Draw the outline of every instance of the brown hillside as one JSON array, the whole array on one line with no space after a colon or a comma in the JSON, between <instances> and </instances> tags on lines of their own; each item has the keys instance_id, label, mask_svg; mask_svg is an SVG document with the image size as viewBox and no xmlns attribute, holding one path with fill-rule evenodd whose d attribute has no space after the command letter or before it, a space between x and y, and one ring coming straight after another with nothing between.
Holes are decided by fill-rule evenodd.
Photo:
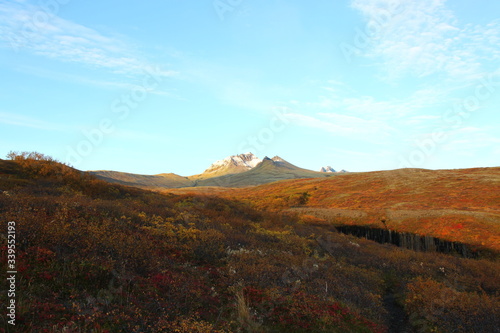
<instances>
[{"instance_id":1,"label":"brown hillside","mask_svg":"<svg viewBox=\"0 0 500 333\"><path fill-rule=\"evenodd\" d=\"M112 171L90 171L90 173L99 178L108 182L124 185L154 190L164 188L175 188L191 186L193 182L185 177L180 176L172 173L165 173L157 175L144 175L120 172Z\"/></svg>"}]
</instances>

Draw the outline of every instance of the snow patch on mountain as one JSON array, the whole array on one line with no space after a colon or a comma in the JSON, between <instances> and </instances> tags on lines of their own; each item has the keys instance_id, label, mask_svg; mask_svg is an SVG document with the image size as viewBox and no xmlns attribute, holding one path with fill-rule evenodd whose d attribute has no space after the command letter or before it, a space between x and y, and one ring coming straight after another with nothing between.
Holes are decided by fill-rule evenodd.
<instances>
[{"instance_id":1,"label":"snow patch on mountain","mask_svg":"<svg viewBox=\"0 0 500 333\"><path fill-rule=\"evenodd\" d=\"M235 166L236 167L242 167L248 169L248 170L253 168L263 161L251 153L244 153L246 154L241 154L227 157L221 160L214 162L204 173L210 173L225 167Z\"/></svg>"},{"instance_id":2,"label":"snow patch on mountain","mask_svg":"<svg viewBox=\"0 0 500 333\"><path fill-rule=\"evenodd\" d=\"M347 171L343 169L339 171L337 171L330 166L325 166L327 167L322 167L320 170L320 172L329 173L343 173L347 172Z\"/></svg>"},{"instance_id":3,"label":"snow patch on mountain","mask_svg":"<svg viewBox=\"0 0 500 333\"><path fill-rule=\"evenodd\" d=\"M320 170L320 172L333 173L334 173L337 171L330 166L325 166L327 167L322 167Z\"/></svg>"}]
</instances>

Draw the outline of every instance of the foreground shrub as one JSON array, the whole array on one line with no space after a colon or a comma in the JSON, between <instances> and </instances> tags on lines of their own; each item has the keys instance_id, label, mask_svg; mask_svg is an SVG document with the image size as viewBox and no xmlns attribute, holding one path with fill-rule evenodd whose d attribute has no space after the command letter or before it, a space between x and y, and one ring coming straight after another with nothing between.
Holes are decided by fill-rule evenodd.
<instances>
[{"instance_id":1,"label":"foreground shrub","mask_svg":"<svg viewBox=\"0 0 500 333\"><path fill-rule=\"evenodd\" d=\"M449 332L450 328L454 328L454 332L473 332L477 333L482 332L487 333L496 332L500 326L500 301L499 297L475 293L458 291L451 285L447 285L428 279L417 278L415 281L408 285L408 295L406 299L406 309L410 317L412 324L417 327L423 332Z\"/></svg>"}]
</instances>

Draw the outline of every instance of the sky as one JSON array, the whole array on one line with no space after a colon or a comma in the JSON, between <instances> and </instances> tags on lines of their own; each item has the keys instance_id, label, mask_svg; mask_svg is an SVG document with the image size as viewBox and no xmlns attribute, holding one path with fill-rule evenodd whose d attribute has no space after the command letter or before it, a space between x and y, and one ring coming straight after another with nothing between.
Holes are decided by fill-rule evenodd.
<instances>
[{"instance_id":1,"label":"sky","mask_svg":"<svg viewBox=\"0 0 500 333\"><path fill-rule=\"evenodd\" d=\"M324 166L351 171L369 171L408 168L446 169L500 166L500 1L426 0L418 1L396 0L208 0L92 1L70 0L0 0L0 158L5 158L9 151L38 151L82 170L112 170L142 174L175 173L185 176L201 173L213 162L231 155L250 152L260 157L277 155L298 166L318 171Z\"/></svg>"}]
</instances>

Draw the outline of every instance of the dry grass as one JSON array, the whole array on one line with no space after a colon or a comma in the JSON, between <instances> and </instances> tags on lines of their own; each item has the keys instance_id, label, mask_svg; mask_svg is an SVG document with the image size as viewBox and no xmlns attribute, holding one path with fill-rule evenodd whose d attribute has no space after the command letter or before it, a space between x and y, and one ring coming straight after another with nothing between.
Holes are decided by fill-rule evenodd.
<instances>
[{"instance_id":1,"label":"dry grass","mask_svg":"<svg viewBox=\"0 0 500 333\"><path fill-rule=\"evenodd\" d=\"M249 333L255 333L262 332L261 325L254 320L251 311L249 303L245 298L243 290L239 290L236 294L236 306L237 314L238 318L237 319L239 323L244 330Z\"/></svg>"}]
</instances>

